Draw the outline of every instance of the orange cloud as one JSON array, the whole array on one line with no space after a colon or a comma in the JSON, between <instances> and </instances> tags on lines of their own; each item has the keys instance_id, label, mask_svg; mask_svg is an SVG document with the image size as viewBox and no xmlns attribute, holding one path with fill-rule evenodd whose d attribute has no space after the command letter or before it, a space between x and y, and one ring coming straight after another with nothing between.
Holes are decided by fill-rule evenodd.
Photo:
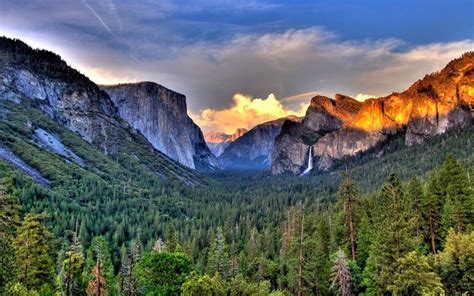
<instances>
[{"instance_id":1,"label":"orange cloud","mask_svg":"<svg viewBox=\"0 0 474 296\"><path fill-rule=\"evenodd\" d=\"M266 99L255 98L241 94L235 94L233 97L233 103L230 108L219 110L209 108L201 111L201 114L189 114L193 119L203 130L223 132L229 134L233 133L238 128L243 128L250 129L261 123L279 118L285 117L290 115L303 116L308 105L302 103L299 110L293 110L283 105L281 101L277 100L274 94L270 94Z\"/></svg>"}]
</instances>

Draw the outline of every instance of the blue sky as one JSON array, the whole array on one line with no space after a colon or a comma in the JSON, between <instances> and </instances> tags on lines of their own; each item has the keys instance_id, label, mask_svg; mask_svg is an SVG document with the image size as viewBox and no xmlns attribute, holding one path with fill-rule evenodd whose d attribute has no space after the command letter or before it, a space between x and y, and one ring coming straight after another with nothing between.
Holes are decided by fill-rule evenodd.
<instances>
[{"instance_id":1,"label":"blue sky","mask_svg":"<svg viewBox=\"0 0 474 296\"><path fill-rule=\"evenodd\" d=\"M68 62L99 83L151 80L187 95L190 114L206 129L221 129L216 118L220 111L239 107L233 94L241 93L254 98L265 98L273 92L277 102L269 103L269 110L282 109L273 116L285 114L292 111L301 113L312 94L319 93L331 96L338 92L353 95L379 96L403 89L426 73L440 69L445 64L465 51L474 49L474 0L391 1L385 0L333 1L160 1L142 0L130 1L108 0L95 1L91 0L0 0L0 34L21 39L36 47L47 48L60 54Z\"/></svg>"}]
</instances>

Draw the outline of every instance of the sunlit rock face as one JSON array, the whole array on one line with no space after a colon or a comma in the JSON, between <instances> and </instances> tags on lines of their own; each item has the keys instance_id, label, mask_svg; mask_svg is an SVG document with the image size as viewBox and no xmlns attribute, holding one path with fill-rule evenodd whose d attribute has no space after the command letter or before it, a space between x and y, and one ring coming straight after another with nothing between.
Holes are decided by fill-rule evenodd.
<instances>
[{"instance_id":1,"label":"sunlit rock face","mask_svg":"<svg viewBox=\"0 0 474 296\"><path fill-rule=\"evenodd\" d=\"M474 53L467 53L462 57L451 62L441 71L427 76L413 84L409 89L401 93L394 93L386 97L369 99L360 103L348 97L337 95L334 100L321 96L317 96L312 99L302 125L307 128L303 133L313 135L314 142L301 141L302 128L296 124L290 128L283 129L275 144L272 167L272 174L278 174L288 172L296 174L301 172L304 168L306 158L305 154L312 145L313 165L316 170L329 170L335 160L362 152L374 147L387 139L390 134L401 133L405 135L405 145L421 144L426 139L443 133L452 128L469 126L472 122L472 112L474 104Z\"/></svg>"},{"instance_id":2,"label":"sunlit rock face","mask_svg":"<svg viewBox=\"0 0 474 296\"><path fill-rule=\"evenodd\" d=\"M293 116L286 117L258 125L230 144L219 157L218 160L223 167L227 169L265 169L270 167L271 163L271 158L274 148L275 137L280 134L284 122L288 120L293 121L300 121L300 118Z\"/></svg>"},{"instance_id":3,"label":"sunlit rock face","mask_svg":"<svg viewBox=\"0 0 474 296\"><path fill-rule=\"evenodd\" d=\"M349 97L337 94L335 100L322 96L315 96L311 101L310 105L307 110L303 123L307 127L313 130L326 132L335 130L341 128L341 126L351 120L359 110L361 106L361 103Z\"/></svg>"},{"instance_id":4,"label":"sunlit rock face","mask_svg":"<svg viewBox=\"0 0 474 296\"><path fill-rule=\"evenodd\" d=\"M204 137L200 129L187 114L186 100L185 96L152 82L139 82L141 83L122 84L102 87L109 95L117 108L120 117L127 121L130 125L141 132L154 147L173 159L191 168L200 170L215 169L218 167L215 157L210 151L204 140Z\"/></svg>"},{"instance_id":5,"label":"sunlit rock face","mask_svg":"<svg viewBox=\"0 0 474 296\"><path fill-rule=\"evenodd\" d=\"M245 134L247 130L243 128L238 128L236 132L231 135L226 134L222 132L208 132L204 134L204 138L209 148L214 155L214 156L219 157L230 144Z\"/></svg>"}]
</instances>

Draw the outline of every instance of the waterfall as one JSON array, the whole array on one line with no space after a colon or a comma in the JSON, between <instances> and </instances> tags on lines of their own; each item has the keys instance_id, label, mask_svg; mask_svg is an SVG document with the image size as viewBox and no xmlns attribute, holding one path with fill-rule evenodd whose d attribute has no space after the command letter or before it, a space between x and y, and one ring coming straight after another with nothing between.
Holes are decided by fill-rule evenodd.
<instances>
[{"instance_id":1,"label":"waterfall","mask_svg":"<svg viewBox=\"0 0 474 296\"><path fill-rule=\"evenodd\" d=\"M308 162L307 167L300 175L301 176L307 175L313 168L313 161L312 150L312 146L309 146L308 158Z\"/></svg>"}]
</instances>

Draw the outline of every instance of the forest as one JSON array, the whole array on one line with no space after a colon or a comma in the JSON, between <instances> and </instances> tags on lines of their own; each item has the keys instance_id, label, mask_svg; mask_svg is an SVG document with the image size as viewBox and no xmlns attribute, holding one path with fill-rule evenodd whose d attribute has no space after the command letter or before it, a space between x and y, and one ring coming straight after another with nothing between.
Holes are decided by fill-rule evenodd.
<instances>
[{"instance_id":1,"label":"forest","mask_svg":"<svg viewBox=\"0 0 474 296\"><path fill-rule=\"evenodd\" d=\"M449 154L440 165L422 175L405 164L403 174L385 172L384 180L361 178L360 169L370 164L362 156L336 173L306 178L271 177L261 173L234 173L208 177L214 180L208 186L192 187L174 183L149 186L152 192L141 197L111 193L99 180L77 185L74 200L61 196L61 191L40 187L2 163L0 199L0 237L0 287L2 295L469 295L474 293L474 253L472 169L471 154L459 161Z\"/></svg>"}]
</instances>

